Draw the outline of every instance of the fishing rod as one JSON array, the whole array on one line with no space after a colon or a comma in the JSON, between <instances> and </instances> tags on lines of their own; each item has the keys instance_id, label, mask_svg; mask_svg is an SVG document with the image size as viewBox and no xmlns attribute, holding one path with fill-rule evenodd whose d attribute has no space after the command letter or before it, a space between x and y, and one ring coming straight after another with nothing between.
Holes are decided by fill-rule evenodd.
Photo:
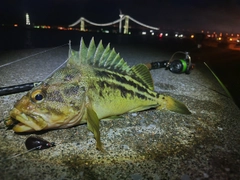
<instances>
[{"instance_id":1,"label":"fishing rod","mask_svg":"<svg viewBox=\"0 0 240 180\"><path fill-rule=\"evenodd\" d=\"M0 90L0 96L8 95L16 93L18 93L31 90L32 88L36 86L40 83L42 82L40 80L39 82L35 82L22 84L16 85L5 87L1 87Z\"/></svg>"},{"instance_id":2,"label":"fishing rod","mask_svg":"<svg viewBox=\"0 0 240 180\"><path fill-rule=\"evenodd\" d=\"M149 70L156 69L164 68L169 70L174 73L183 73L190 74L191 69L193 69L193 66L191 62L191 58L188 52L177 51L171 56L170 60L166 61L160 61L148 63L145 64ZM6 87L0 87L0 96L9 95L11 94L23 92L31 90L32 88L40 84L43 81L37 81L39 82L34 82L16 85L14 85ZM173 58L176 54L180 54L178 53L186 55L185 56L185 57L186 58L173 60ZM66 60L63 64L58 67L54 72L62 66L67 60ZM18 60L14 62L18 62L20 60ZM70 46L70 41L69 44Z\"/></svg>"},{"instance_id":3,"label":"fishing rod","mask_svg":"<svg viewBox=\"0 0 240 180\"><path fill-rule=\"evenodd\" d=\"M192 63L191 58L188 52L177 51L171 56L170 60L166 61L159 61L148 63L145 64L149 70L164 68L174 73L180 74L181 73L190 74L191 70L193 69L195 65L193 64ZM43 81L37 81L39 82L34 82L16 85L5 87L0 87L0 96L9 95L11 94L23 92L31 90L32 88L40 84ZM173 58L177 53L184 54L185 56L185 58L173 60ZM226 88L221 81L217 78L218 81L221 85L229 97L232 99L232 97ZM216 75L214 73L206 63L204 63L211 72L216 78ZM227 96L215 90L202 85L203 86L220 94L225 96ZM52 74L62 66L68 59L63 63L50 74ZM70 46L70 41L69 44Z\"/></svg>"}]
</instances>

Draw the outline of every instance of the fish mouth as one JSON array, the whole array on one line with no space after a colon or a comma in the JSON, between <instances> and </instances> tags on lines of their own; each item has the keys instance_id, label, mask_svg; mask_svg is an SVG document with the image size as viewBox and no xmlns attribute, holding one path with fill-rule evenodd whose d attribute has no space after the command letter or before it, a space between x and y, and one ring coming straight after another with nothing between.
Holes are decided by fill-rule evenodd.
<instances>
[{"instance_id":1,"label":"fish mouth","mask_svg":"<svg viewBox=\"0 0 240 180\"><path fill-rule=\"evenodd\" d=\"M39 131L44 129L47 125L47 124L40 116L34 115L27 115L24 113L15 108L13 108L10 113L10 121L14 124L13 129L14 132L26 132Z\"/></svg>"}]
</instances>

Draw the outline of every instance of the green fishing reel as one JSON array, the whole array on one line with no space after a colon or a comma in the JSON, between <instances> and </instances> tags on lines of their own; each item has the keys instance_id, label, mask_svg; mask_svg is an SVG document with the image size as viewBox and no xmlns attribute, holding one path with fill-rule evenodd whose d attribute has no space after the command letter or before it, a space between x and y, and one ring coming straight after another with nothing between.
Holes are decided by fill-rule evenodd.
<instances>
[{"instance_id":1,"label":"green fishing reel","mask_svg":"<svg viewBox=\"0 0 240 180\"><path fill-rule=\"evenodd\" d=\"M190 69L189 64L189 63L185 61L187 60L182 59L178 59L176 60L175 60L170 63L166 66L166 69L169 69L171 72L176 73L183 73L190 74L191 67Z\"/></svg>"},{"instance_id":2,"label":"green fishing reel","mask_svg":"<svg viewBox=\"0 0 240 180\"><path fill-rule=\"evenodd\" d=\"M174 73L180 74L181 73L190 74L191 69L193 69L193 66L191 62L191 58L188 52L176 51L172 56L169 61L153 62L149 64L146 64L149 69L154 69L165 68L165 69L170 71ZM178 53L180 53L185 55L185 58L183 59L179 59L173 60L173 57Z\"/></svg>"},{"instance_id":3,"label":"green fishing reel","mask_svg":"<svg viewBox=\"0 0 240 180\"><path fill-rule=\"evenodd\" d=\"M168 62L166 66L166 70L167 69L174 73L179 73L177 74L181 73L190 74L190 72L192 68L191 57L190 57L188 52L183 52L179 51L175 53L174 53ZM174 55L178 53L180 53L185 54L185 58L183 59L179 59L173 60Z\"/></svg>"}]
</instances>

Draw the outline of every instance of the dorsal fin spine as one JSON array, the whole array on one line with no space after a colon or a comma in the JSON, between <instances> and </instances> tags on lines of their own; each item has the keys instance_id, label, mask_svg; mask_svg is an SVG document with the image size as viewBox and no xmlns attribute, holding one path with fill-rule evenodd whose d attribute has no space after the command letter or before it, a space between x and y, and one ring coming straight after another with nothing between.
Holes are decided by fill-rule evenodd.
<instances>
[{"instance_id":1,"label":"dorsal fin spine","mask_svg":"<svg viewBox=\"0 0 240 180\"><path fill-rule=\"evenodd\" d=\"M110 66L114 66L114 69L116 69L116 65L118 61L119 59L120 61L120 57L119 53L117 54L116 54L115 58L113 60L110 65Z\"/></svg>"},{"instance_id":2,"label":"dorsal fin spine","mask_svg":"<svg viewBox=\"0 0 240 180\"><path fill-rule=\"evenodd\" d=\"M109 67L111 65L111 61L116 55L115 49L113 48L110 53L107 59L106 58L105 67Z\"/></svg>"},{"instance_id":3,"label":"dorsal fin spine","mask_svg":"<svg viewBox=\"0 0 240 180\"><path fill-rule=\"evenodd\" d=\"M79 50L78 56L80 57L78 57L80 62L78 63L85 63L86 61L87 48L83 40L83 38L81 38Z\"/></svg>"},{"instance_id":4,"label":"dorsal fin spine","mask_svg":"<svg viewBox=\"0 0 240 180\"><path fill-rule=\"evenodd\" d=\"M99 66L101 66L105 67L106 61L109 56L110 52L110 44L108 44L106 48L105 48L99 61Z\"/></svg>"},{"instance_id":5,"label":"dorsal fin spine","mask_svg":"<svg viewBox=\"0 0 240 180\"><path fill-rule=\"evenodd\" d=\"M99 62L101 57L104 50L104 48L102 44L102 41L100 41L96 49L93 59L93 65L99 65Z\"/></svg>"},{"instance_id":6,"label":"dorsal fin spine","mask_svg":"<svg viewBox=\"0 0 240 180\"><path fill-rule=\"evenodd\" d=\"M94 38L92 38L89 45L86 58L86 59L87 64L88 62L93 63L93 62L90 61L94 59L93 57L96 51L96 46L94 40Z\"/></svg>"}]
</instances>

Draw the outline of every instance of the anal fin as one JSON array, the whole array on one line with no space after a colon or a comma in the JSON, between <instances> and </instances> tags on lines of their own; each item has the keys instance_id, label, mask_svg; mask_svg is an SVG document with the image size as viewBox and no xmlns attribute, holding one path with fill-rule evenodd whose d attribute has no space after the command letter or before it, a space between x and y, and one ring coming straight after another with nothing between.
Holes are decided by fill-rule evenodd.
<instances>
[{"instance_id":1,"label":"anal fin","mask_svg":"<svg viewBox=\"0 0 240 180\"><path fill-rule=\"evenodd\" d=\"M96 113L89 104L87 107L87 126L89 130L93 133L96 140L96 148L101 151L104 152L105 152L105 151L102 146L101 140L100 139L99 122L99 118L98 118Z\"/></svg>"}]
</instances>

